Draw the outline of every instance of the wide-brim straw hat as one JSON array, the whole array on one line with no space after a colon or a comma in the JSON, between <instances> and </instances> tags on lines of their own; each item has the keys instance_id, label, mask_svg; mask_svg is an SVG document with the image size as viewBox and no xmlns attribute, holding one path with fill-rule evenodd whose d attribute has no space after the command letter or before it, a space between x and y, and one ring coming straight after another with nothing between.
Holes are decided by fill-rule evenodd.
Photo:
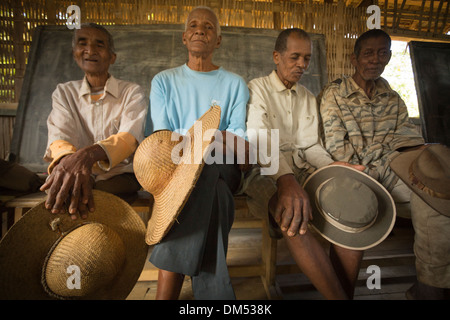
<instances>
[{"instance_id":1,"label":"wide-brim straw hat","mask_svg":"<svg viewBox=\"0 0 450 320\"><path fill-rule=\"evenodd\" d=\"M330 165L317 170L305 181L304 188L309 196L313 214L313 219L309 222L317 232L330 242L345 248L357 250L365 250L375 246L381 242L388 236L394 225L396 213L394 201L388 191L376 180L364 173L350 167L338 165Z\"/></svg>"},{"instance_id":2,"label":"wide-brim straw hat","mask_svg":"<svg viewBox=\"0 0 450 320\"><path fill-rule=\"evenodd\" d=\"M173 225L189 197L201 173L204 163L204 158L207 154L215 133L219 127L221 110L219 106L211 106L194 124L184 136L168 130L156 131L142 142L137 149L133 161L134 170L137 178L144 189L153 195L154 201L151 214L147 227L146 240L147 244L152 245L160 242Z\"/></svg>"},{"instance_id":3,"label":"wide-brim straw hat","mask_svg":"<svg viewBox=\"0 0 450 320\"><path fill-rule=\"evenodd\" d=\"M392 169L405 184L431 207L443 215L450 216L450 148L444 145L436 144L432 144L423 149L408 151L402 153L393 159L390 165Z\"/></svg>"},{"instance_id":4,"label":"wide-brim straw hat","mask_svg":"<svg viewBox=\"0 0 450 320\"><path fill-rule=\"evenodd\" d=\"M88 214L88 218L72 220L68 213L55 214L46 209L43 202L32 208L11 227L0 243L0 299L28 300L61 299L125 299L134 287L142 271L148 251L148 247L145 242L145 224L129 204L116 196L102 191L93 190L95 211Z\"/></svg>"}]
</instances>

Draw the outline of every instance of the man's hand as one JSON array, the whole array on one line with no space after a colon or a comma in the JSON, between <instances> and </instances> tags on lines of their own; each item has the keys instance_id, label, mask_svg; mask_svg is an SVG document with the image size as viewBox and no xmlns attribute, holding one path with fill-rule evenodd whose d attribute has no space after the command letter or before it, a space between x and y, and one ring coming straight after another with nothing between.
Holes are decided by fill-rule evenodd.
<instances>
[{"instance_id":1,"label":"man's hand","mask_svg":"<svg viewBox=\"0 0 450 320\"><path fill-rule=\"evenodd\" d=\"M364 165L354 165L347 162L340 161L336 161L330 164L331 165L338 165L347 166L355 169L359 171L364 171L365 167Z\"/></svg>"},{"instance_id":2,"label":"man's hand","mask_svg":"<svg viewBox=\"0 0 450 320\"><path fill-rule=\"evenodd\" d=\"M68 205L69 214L73 215L79 213L82 218L86 218L88 213L94 211L94 204L92 192L93 185L93 181L91 177L92 167L95 162L101 160L106 160L107 157L103 149L99 145L94 145L89 147L79 150L73 154L65 156L54 168L46 182L41 187L41 191L48 190L47 200L45 204L46 208L51 210L52 213L58 213L63 212L64 205Z\"/></svg>"},{"instance_id":3,"label":"man's hand","mask_svg":"<svg viewBox=\"0 0 450 320\"><path fill-rule=\"evenodd\" d=\"M288 174L280 177L277 181L278 190L276 196L277 196L275 210L273 214L275 220L279 225L282 231L287 233L287 235L293 237L298 233L301 235L306 233L307 229L308 221L312 219L312 212L309 197L305 190L301 187L292 174ZM270 203L268 207L272 207Z\"/></svg>"}]
</instances>

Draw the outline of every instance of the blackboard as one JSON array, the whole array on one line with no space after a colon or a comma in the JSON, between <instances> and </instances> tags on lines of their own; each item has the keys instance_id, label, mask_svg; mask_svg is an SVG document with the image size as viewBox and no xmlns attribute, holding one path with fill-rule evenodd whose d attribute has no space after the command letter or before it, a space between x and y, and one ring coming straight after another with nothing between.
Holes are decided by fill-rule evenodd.
<instances>
[{"instance_id":1,"label":"blackboard","mask_svg":"<svg viewBox=\"0 0 450 320\"><path fill-rule=\"evenodd\" d=\"M15 161L35 172L45 172L48 164L42 160L47 142L47 130L46 121L51 109L51 95L58 83L82 79L83 74L72 58L71 44L73 32L64 26L41 26L36 28L29 56L19 102L11 147L10 160ZM139 83L149 96L151 80L155 74L163 70L184 64L187 59L187 52L182 42L183 25L134 25L132 26L106 26L113 36L117 55L116 63L110 67L110 73L117 78ZM273 48L279 31L266 29L257 29L234 27L222 27L222 46L215 52L214 63L242 76L247 82L257 77L268 75L275 67L272 57ZM327 82L325 39L323 35L311 34L313 45L313 57L308 71L303 75L301 83L317 95Z\"/></svg>"},{"instance_id":2,"label":"blackboard","mask_svg":"<svg viewBox=\"0 0 450 320\"><path fill-rule=\"evenodd\" d=\"M425 140L429 143L441 143L450 146L450 43L440 43L412 41L410 44L410 52L412 63L418 100L421 123Z\"/></svg>"}]
</instances>

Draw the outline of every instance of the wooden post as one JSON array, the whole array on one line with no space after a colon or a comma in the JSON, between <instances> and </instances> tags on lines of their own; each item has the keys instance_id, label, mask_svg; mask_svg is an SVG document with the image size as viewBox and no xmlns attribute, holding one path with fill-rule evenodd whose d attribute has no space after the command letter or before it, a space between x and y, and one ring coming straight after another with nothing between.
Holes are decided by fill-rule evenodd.
<instances>
[{"instance_id":1,"label":"wooden post","mask_svg":"<svg viewBox=\"0 0 450 320\"><path fill-rule=\"evenodd\" d=\"M421 33L422 25L423 9L424 11L425 0L422 0L422 3L420 12L419 21L418 34L420 34Z\"/></svg>"},{"instance_id":2,"label":"wooden post","mask_svg":"<svg viewBox=\"0 0 450 320\"><path fill-rule=\"evenodd\" d=\"M56 25L56 12L55 1L53 0L47 0L45 3L45 7L47 15L47 21L49 25ZM64 12L65 14L65 11Z\"/></svg>"},{"instance_id":3,"label":"wooden post","mask_svg":"<svg viewBox=\"0 0 450 320\"><path fill-rule=\"evenodd\" d=\"M251 1L245 1L244 6L244 27L252 28L252 9L253 8L252 3Z\"/></svg>"},{"instance_id":4,"label":"wooden post","mask_svg":"<svg viewBox=\"0 0 450 320\"><path fill-rule=\"evenodd\" d=\"M431 24L433 17L433 6L434 0L431 0L430 5L429 11L428 24L427 33L430 33L431 31Z\"/></svg>"},{"instance_id":5,"label":"wooden post","mask_svg":"<svg viewBox=\"0 0 450 320\"><path fill-rule=\"evenodd\" d=\"M435 23L434 34L437 34L439 19L440 12L442 9L443 4L443 0L441 0L438 7L436 14Z\"/></svg>"},{"instance_id":6,"label":"wooden post","mask_svg":"<svg viewBox=\"0 0 450 320\"><path fill-rule=\"evenodd\" d=\"M445 30L447 18L450 5L449 1L448 3L447 1L446 11L444 15L444 18L442 23L442 27L439 33L441 35L443 35L444 34L446 30Z\"/></svg>"},{"instance_id":7,"label":"wooden post","mask_svg":"<svg viewBox=\"0 0 450 320\"><path fill-rule=\"evenodd\" d=\"M280 5L280 0L274 0L273 3L273 28L276 30L280 30L281 28L281 24Z\"/></svg>"}]
</instances>

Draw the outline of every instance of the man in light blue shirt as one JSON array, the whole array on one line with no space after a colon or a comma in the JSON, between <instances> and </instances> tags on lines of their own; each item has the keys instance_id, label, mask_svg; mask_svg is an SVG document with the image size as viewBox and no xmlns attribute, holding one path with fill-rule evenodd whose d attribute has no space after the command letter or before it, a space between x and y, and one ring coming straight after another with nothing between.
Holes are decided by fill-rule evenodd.
<instances>
[{"instance_id":1,"label":"man in light blue shirt","mask_svg":"<svg viewBox=\"0 0 450 320\"><path fill-rule=\"evenodd\" d=\"M246 102L248 98L248 91L246 83L241 77L222 68L206 72L192 70L187 63L179 67L163 71L155 76L152 82L150 97L152 129L155 131L164 129L178 132L183 134L192 126L195 121L209 109L211 105L219 105L221 109L220 131L227 130L242 137L246 129L245 121L246 117ZM150 128L147 126L147 135Z\"/></svg>"},{"instance_id":2,"label":"man in light blue shirt","mask_svg":"<svg viewBox=\"0 0 450 320\"><path fill-rule=\"evenodd\" d=\"M177 220L168 233L153 249L150 260L159 270L156 299L178 299L185 275L191 276L193 293L196 299L236 299L226 264L228 237L234 218L234 203L233 194L240 185L242 165L234 164L222 164L214 163L205 165L195 186ZM213 64L212 59L214 50L220 46L221 41L220 28L217 17L212 10L206 7L197 7L189 14L182 40L190 54L187 64L158 73L152 81L150 97L150 113L146 131L147 135L158 130L169 130L184 134L213 104L221 107L221 119L219 129L225 139L231 132L233 139L242 139L245 135L246 106L249 95L245 81L239 76ZM224 147L224 157L228 150ZM214 152L220 153L219 147ZM236 150L231 150L237 156Z\"/></svg>"}]
</instances>

